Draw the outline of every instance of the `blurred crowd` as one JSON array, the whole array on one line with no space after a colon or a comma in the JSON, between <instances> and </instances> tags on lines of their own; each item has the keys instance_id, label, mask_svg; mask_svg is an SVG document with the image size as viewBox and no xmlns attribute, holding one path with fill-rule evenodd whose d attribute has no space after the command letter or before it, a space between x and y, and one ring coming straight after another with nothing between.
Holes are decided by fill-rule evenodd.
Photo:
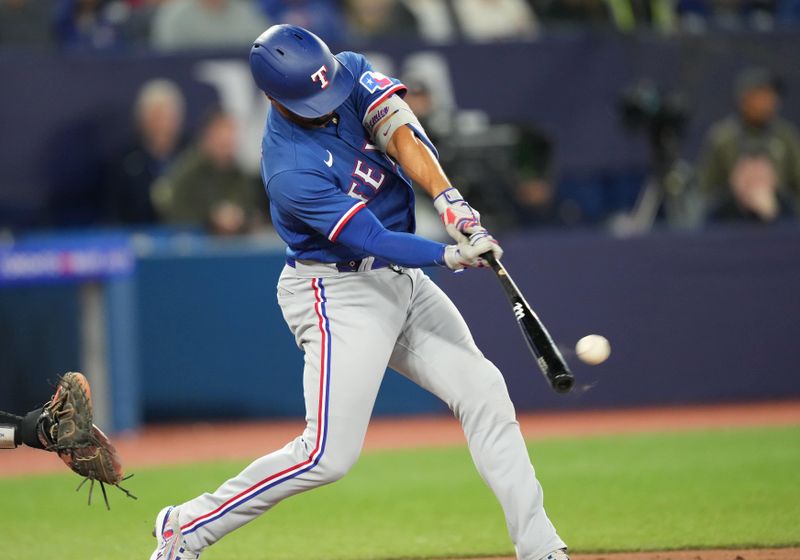
<instances>
[{"instance_id":1,"label":"blurred crowd","mask_svg":"<svg viewBox=\"0 0 800 560\"><path fill-rule=\"evenodd\" d=\"M102 222L138 227L164 224L169 226L198 228L220 235L251 233L266 229L266 197L258 177L247 173L237 159L237 123L233 117L217 107L210 109L203 119L195 139L187 141L184 118L185 100L177 85L165 78L146 82L138 94L134 108L135 134L129 146L105 166L107 172L99 197L104 207Z\"/></svg>"},{"instance_id":2,"label":"blurred crowd","mask_svg":"<svg viewBox=\"0 0 800 560\"><path fill-rule=\"evenodd\" d=\"M160 224L178 228L192 227L223 235L269 231L267 201L258 176L248 173L237 159L237 120L219 108L212 108L204 117L194 139L188 139L184 119L185 101L178 86L168 79L155 79L143 84L132 110L136 131L129 145L115 158L103 165L106 172L96 201L102 206L100 219L77 225L117 224L136 227ZM637 185L639 200L615 214L602 215L600 221L615 228L621 223L629 229L648 210L642 202L649 187L656 201L651 214L637 229L648 230L656 220L682 225L699 226L710 223L775 224L799 219L800 213L800 129L780 116L781 81L765 68L753 67L741 72L732 89L734 103L730 114L707 130L704 147L698 161L690 165L675 154L667 157L661 170L653 169L643 186ZM408 76L406 100L439 148L442 164L453 181L484 214L487 223L498 229L586 225L579 201L559 193L559 175L553 168L553 143L546 135L532 126L492 125L480 128L478 135L456 130L424 81ZM688 167L676 196L691 209L692 220L670 214L670 180L684 166ZM441 234L437 216L424 205L420 205L419 226L421 233L431 236Z\"/></svg>"},{"instance_id":3,"label":"blurred crowd","mask_svg":"<svg viewBox=\"0 0 800 560\"><path fill-rule=\"evenodd\" d=\"M646 28L663 33L701 33L707 30L768 30L799 25L800 19L800 0L0 0L0 47L21 47L100 50L150 48L162 51L182 49L232 47L246 45L272 22L294 23L314 30L332 44L352 44L371 39L413 38L434 43L461 41L489 41L531 38L543 33L577 27L611 28L625 33Z\"/></svg>"},{"instance_id":4,"label":"blurred crowd","mask_svg":"<svg viewBox=\"0 0 800 560\"><path fill-rule=\"evenodd\" d=\"M245 47L273 22L291 22L311 28L333 44L357 50L361 42L384 38L414 38L417 42L490 41L531 38L548 30L581 26L626 32L644 28L666 33L699 33L705 30L754 30L760 32L800 23L800 0L151 0L0 0L0 48L118 49L145 46L162 51L196 48L216 49ZM704 147L698 161L686 162L669 146L653 145L654 168L634 177L615 177L612 182L621 199L618 208L605 208L590 216L578 196L564 195L569 186L554 165L555 144L548 135L530 124L482 123L477 135L458 125L452 106L440 102L430 83L413 75L401 77L408 87L407 100L440 150L442 166L494 229L602 224L627 230L649 228L657 221L683 225L734 222L769 224L796 220L800 212L800 131L779 114L784 85L771 71L754 67L743 71L731 88L731 114L707 130ZM130 110L133 122L129 144L98 167L97 177L74 177L75 183L96 185L91 197L94 209L86 215L71 210L70 203L56 198L50 203L70 215L65 219L52 219L48 225L94 226L101 225L191 227L223 236L268 231L268 202L256 173L241 163L239 121L220 107L209 108L199 127L187 127L186 100L178 84L168 79L154 79L142 85ZM422 234L440 233L435 214L426 216L423 208L419 221ZM645 115L645 129L667 119ZM647 130L649 138L664 137L665 130Z\"/></svg>"}]
</instances>

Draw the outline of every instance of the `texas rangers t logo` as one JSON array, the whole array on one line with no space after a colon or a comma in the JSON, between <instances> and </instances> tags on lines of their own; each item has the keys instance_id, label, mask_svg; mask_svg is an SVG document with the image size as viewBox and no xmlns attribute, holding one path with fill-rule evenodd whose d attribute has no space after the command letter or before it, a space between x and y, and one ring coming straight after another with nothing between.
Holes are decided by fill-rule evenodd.
<instances>
[{"instance_id":1,"label":"texas rangers t logo","mask_svg":"<svg viewBox=\"0 0 800 560\"><path fill-rule=\"evenodd\" d=\"M328 70L325 64L314 73L311 76L312 81L315 82L319 81L321 89L325 89L330 83L326 78L325 75L328 71Z\"/></svg>"}]
</instances>

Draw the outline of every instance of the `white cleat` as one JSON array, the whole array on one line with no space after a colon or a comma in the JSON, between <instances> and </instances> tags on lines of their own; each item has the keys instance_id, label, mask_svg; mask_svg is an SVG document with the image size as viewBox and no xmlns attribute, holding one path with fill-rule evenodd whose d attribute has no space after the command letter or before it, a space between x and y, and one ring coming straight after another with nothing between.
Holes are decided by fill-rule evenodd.
<instances>
[{"instance_id":1,"label":"white cleat","mask_svg":"<svg viewBox=\"0 0 800 560\"><path fill-rule=\"evenodd\" d=\"M153 534L157 540L157 547L149 560L196 560L200 558L200 555L187 549L185 542L180 532L180 527L178 519L177 511L174 506L167 506L158 513L155 523Z\"/></svg>"},{"instance_id":2,"label":"white cleat","mask_svg":"<svg viewBox=\"0 0 800 560\"><path fill-rule=\"evenodd\" d=\"M551 552L542 558L541 560L570 560L566 552L566 549L559 549Z\"/></svg>"}]
</instances>

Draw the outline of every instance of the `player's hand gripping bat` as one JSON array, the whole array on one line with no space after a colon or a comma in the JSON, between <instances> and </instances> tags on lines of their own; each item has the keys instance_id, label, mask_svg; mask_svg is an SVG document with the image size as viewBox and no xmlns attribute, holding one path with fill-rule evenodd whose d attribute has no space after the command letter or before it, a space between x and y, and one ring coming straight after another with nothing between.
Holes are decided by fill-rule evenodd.
<instances>
[{"instance_id":1,"label":"player's hand gripping bat","mask_svg":"<svg viewBox=\"0 0 800 560\"><path fill-rule=\"evenodd\" d=\"M538 365L551 387L558 393L565 393L570 391L574 385L575 379L564 359L549 333L539 318L529 305L501 262L496 259L490 251L482 256L490 265L496 274L512 307L516 319L524 337L531 351L535 357Z\"/></svg>"}]
</instances>

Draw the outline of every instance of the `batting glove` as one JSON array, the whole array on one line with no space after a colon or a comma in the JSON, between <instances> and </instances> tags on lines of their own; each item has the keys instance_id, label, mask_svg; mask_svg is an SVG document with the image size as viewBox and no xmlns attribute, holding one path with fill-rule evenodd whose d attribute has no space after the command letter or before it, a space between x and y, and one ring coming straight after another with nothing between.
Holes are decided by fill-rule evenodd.
<instances>
[{"instance_id":1,"label":"batting glove","mask_svg":"<svg viewBox=\"0 0 800 560\"><path fill-rule=\"evenodd\" d=\"M433 202L448 233L457 243L465 242L470 235L485 229L480 225L480 214L465 201L457 189L451 187L435 197Z\"/></svg>"},{"instance_id":2,"label":"batting glove","mask_svg":"<svg viewBox=\"0 0 800 560\"><path fill-rule=\"evenodd\" d=\"M454 271L458 271L468 268L483 268L489 266L487 261L482 256L490 252L494 255L495 259L500 259L503 253L502 249L495 239L484 229L471 235L462 242L456 245L446 246L444 254L444 260L447 267Z\"/></svg>"}]
</instances>

